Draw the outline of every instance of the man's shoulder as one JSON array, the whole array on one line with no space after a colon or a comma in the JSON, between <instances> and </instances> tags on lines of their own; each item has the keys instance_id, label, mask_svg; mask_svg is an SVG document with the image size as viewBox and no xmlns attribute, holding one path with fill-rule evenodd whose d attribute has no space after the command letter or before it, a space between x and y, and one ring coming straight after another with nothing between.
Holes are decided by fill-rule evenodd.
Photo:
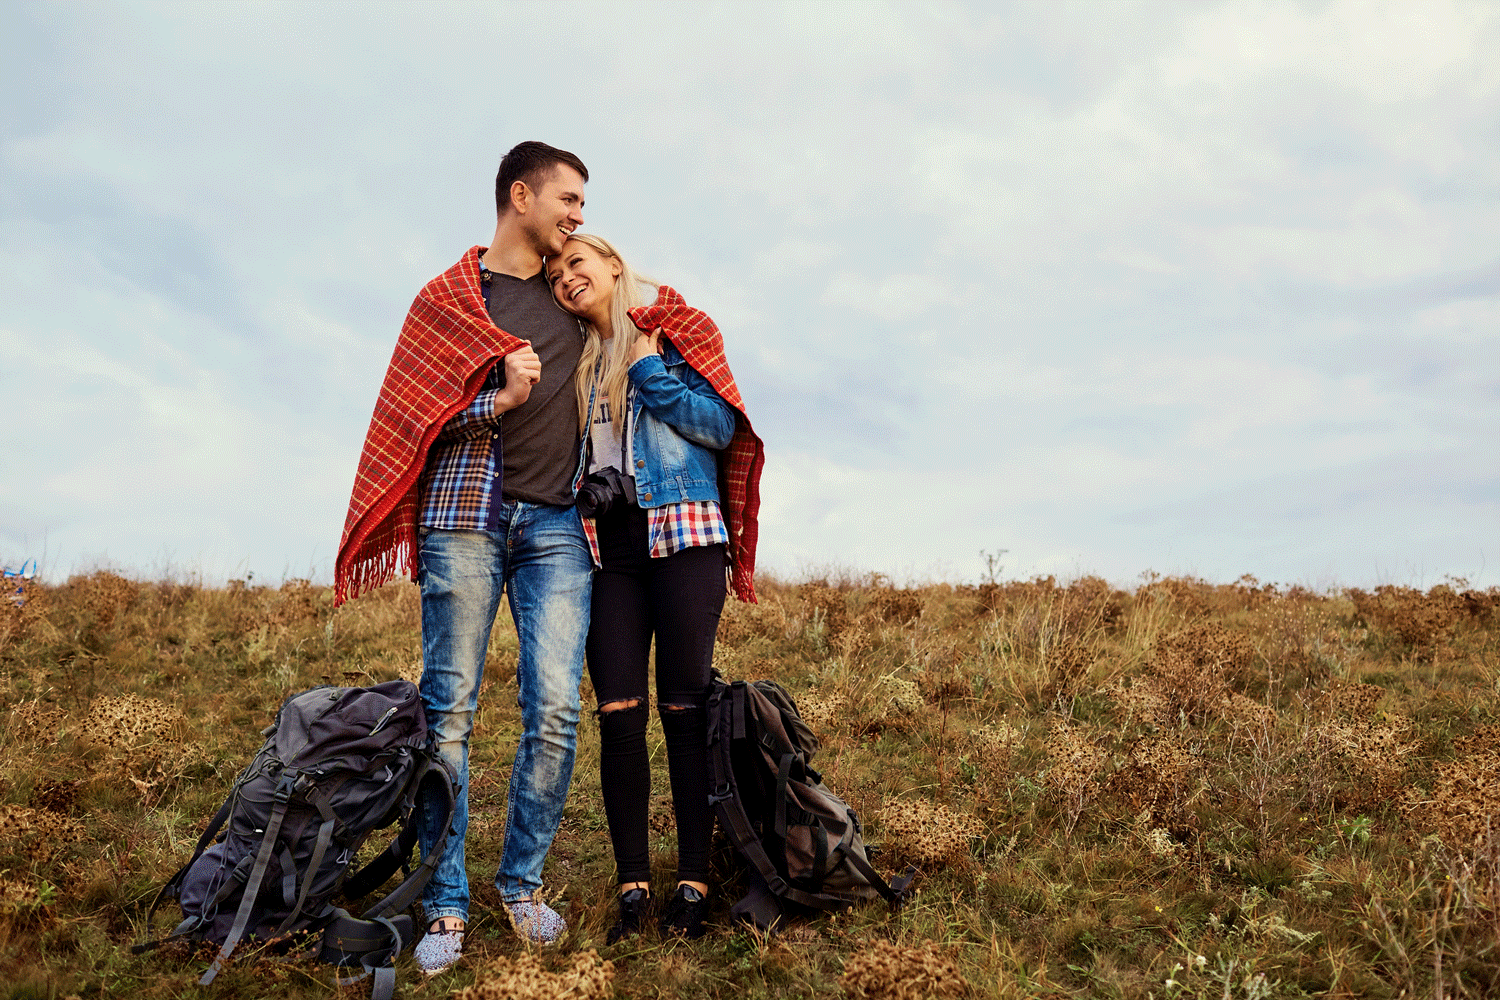
<instances>
[{"instance_id":1,"label":"man's shoulder","mask_svg":"<svg viewBox=\"0 0 1500 1000\"><path fill-rule=\"evenodd\" d=\"M478 288L480 277L478 253L483 248L476 246L471 248L454 263L427 281L418 292L417 299L448 300Z\"/></svg>"}]
</instances>

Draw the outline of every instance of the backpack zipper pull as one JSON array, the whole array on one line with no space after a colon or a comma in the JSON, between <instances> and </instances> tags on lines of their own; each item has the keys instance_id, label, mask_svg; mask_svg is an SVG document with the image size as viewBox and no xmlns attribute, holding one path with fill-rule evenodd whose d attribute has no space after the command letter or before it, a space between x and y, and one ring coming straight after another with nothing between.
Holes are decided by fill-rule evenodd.
<instances>
[{"instance_id":1,"label":"backpack zipper pull","mask_svg":"<svg viewBox=\"0 0 1500 1000\"><path fill-rule=\"evenodd\" d=\"M387 710L379 719L370 731L369 735L375 735L389 720L398 710L398 707L394 706Z\"/></svg>"}]
</instances>

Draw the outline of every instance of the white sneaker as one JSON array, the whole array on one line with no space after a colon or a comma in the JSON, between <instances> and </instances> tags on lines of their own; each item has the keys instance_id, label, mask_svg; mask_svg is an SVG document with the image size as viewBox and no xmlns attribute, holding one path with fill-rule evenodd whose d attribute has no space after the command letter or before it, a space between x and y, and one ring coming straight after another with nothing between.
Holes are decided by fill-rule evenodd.
<instances>
[{"instance_id":1,"label":"white sneaker","mask_svg":"<svg viewBox=\"0 0 1500 1000\"><path fill-rule=\"evenodd\" d=\"M454 918L440 918L433 923L440 929L435 932L430 929L415 946L413 956L419 968L428 976L436 975L453 967L462 956L463 929L449 930L447 921Z\"/></svg>"},{"instance_id":2,"label":"white sneaker","mask_svg":"<svg viewBox=\"0 0 1500 1000\"><path fill-rule=\"evenodd\" d=\"M532 944L545 945L556 943L566 932L567 926L562 916L537 898L506 903L506 909L511 923L518 935Z\"/></svg>"}]
</instances>

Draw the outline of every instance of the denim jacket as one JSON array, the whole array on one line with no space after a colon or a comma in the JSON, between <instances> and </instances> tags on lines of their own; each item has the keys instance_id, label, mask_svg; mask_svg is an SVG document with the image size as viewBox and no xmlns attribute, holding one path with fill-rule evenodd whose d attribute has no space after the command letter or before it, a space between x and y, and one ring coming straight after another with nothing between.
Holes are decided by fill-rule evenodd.
<instances>
[{"instance_id":1,"label":"denim jacket","mask_svg":"<svg viewBox=\"0 0 1500 1000\"><path fill-rule=\"evenodd\" d=\"M664 355L650 355L635 362L627 371L633 397L631 417L635 485L638 504L647 509L684 501L719 501L717 451L729 446L736 428L736 411L721 399L709 381L692 368L669 342L663 341Z\"/></svg>"}]
</instances>

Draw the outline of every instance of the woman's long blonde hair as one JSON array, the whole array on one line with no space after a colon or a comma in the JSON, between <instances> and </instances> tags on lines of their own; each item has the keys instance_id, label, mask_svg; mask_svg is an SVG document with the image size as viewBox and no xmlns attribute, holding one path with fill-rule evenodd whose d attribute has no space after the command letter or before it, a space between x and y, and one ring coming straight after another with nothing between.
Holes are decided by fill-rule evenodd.
<instances>
[{"instance_id":1,"label":"woman's long blonde hair","mask_svg":"<svg viewBox=\"0 0 1500 1000\"><path fill-rule=\"evenodd\" d=\"M575 232L567 240L587 244L608 261L613 260L621 267L612 292L609 311L612 336L607 342L590 321L581 320L586 337L577 370L576 387L581 435L589 434L601 394L607 396L612 424L616 434L623 434L630 350L639 331L629 317L628 311L644 304L640 286L649 286L654 293L657 286L653 280L634 271L607 240L595 235Z\"/></svg>"}]
</instances>

